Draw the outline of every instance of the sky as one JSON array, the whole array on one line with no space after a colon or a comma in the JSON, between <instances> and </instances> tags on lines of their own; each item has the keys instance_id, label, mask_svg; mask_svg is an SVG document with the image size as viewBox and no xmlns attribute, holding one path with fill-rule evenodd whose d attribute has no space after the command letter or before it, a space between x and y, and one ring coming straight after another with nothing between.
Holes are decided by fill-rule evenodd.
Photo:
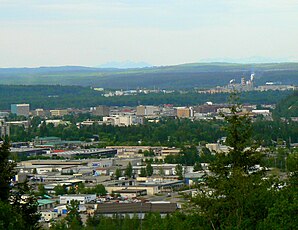
<instances>
[{"instance_id":1,"label":"sky","mask_svg":"<svg viewBox=\"0 0 298 230\"><path fill-rule=\"evenodd\" d=\"M128 60L134 62L144 62L154 65L170 65L203 61L230 60L246 60L250 58L266 60L298 61L298 0L292 0L127 0L0 0L0 67L26 67L71 65L90 66L99 66L108 62L123 62Z\"/></svg>"}]
</instances>

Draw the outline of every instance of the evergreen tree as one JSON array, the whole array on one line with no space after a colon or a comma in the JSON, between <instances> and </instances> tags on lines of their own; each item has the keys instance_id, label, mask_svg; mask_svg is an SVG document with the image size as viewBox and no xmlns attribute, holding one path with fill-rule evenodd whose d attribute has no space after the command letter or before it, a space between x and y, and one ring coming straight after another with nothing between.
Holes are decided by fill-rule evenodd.
<instances>
[{"instance_id":1,"label":"evergreen tree","mask_svg":"<svg viewBox=\"0 0 298 230\"><path fill-rule=\"evenodd\" d=\"M42 196L48 193L46 191L44 185L40 184L38 186L38 195Z\"/></svg>"},{"instance_id":2,"label":"evergreen tree","mask_svg":"<svg viewBox=\"0 0 298 230\"><path fill-rule=\"evenodd\" d=\"M194 172L203 170L201 163L197 162L194 164L193 172L194 170Z\"/></svg>"},{"instance_id":3,"label":"evergreen tree","mask_svg":"<svg viewBox=\"0 0 298 230\"><path fill-rule=\"evenodd\" d=\"M23 220L21 214L14 209L13 206L5 202L0 201L0 229L12 229L10 230L17 229L23 230L27 229L25 228Z\"/></svg>"},{"instance_id":4,"label":"evergreen tree","mask_svg":"<svg viewBox=\"0 0 298 230\"><path fill-rule=\"evenodd\" d=\"M67 215L65 219L67 222L68 228L71 229L81 229L82 225L83 225L80 214L79 213L79 201L73 200L71 200L69 205L67 205L68 214Z\"/></svg>"},{"instance_id":5,"label":"evergreen tree","mask_svg":"<svg viewBox=\"0 0 298 230\"><path fill-rule=\"evenodd\" d=\"M14 189L13 188L12 195L10 201L12 205L17 212L21 214L23 222L24 222L24 227L27 229L38 229L40 228L39 223L40 215L38 212L38 203L36 198L33 193L31 188L28 184L28 180L23 183L18 183Z\"/></svg>"},{"instance_id":6,"label":"evergreen tree","mask_svg":"<svg viewBox=\"0 0 298 230\"><path fill-rule=\"evenodd\" d=\"M9 159L10 154L9 147L10 147L9 142L6 138L0 147L0 201L2 201L7 202L10 195L11 184L11 180L15 174L16 173L14 169L16 165L14 162Z\"/></svg>"},{"instance_id":7,"label":"evergreen tree","mask_svg":"<svg viewBox=\"0 0 298 230\"><path fill-rule=\"evenodd\" d=\"M178 177L179 180L182 180L183 178L183 166L181 164L177 164L175 168L175 173Z\"/></svg>"},{"instance_id":8,"label":"evergreen tree","mask_svg":"<svg viewBox=\"0 0 298 230\"><path fill-rule=\"evenodd\" d=\"M119 179L120 176L121 178L122 174L121 169L117 168L115 171L115 178L118 179Z\"/></svg>"},{"instance_id":9,"label":"evergreen tree","mask_svg":"<svg viewBox=\"0 0 298 230\"><path fill-rule=\"evenodd\" d=\"M128 176L126 177L131 178L132 177L132 173L133 171L131 163L129 162L125 170L125 176Z\"/></svg>"},{"instance_id":10,"label":"evergreen tree","mask_svg":"<svg viewBox=\"0 0 298 230\"><path fill-rule=\"evenodd\" d=\"M261 163L261 155L255 151L251 137L251 129L249 117L237 114L241 111L240 106L233 101L231 107L231 114L225 117L227 124L227 138L226 143L230 146L230 150L228 154L222 153L216 155L216 160L210 164L211 175L207 176L206 183L199 187L200 191L197 197L194 201L198 208L199 215L204 217L210 222L210 228L217 229L255 229L258 224L267 216L269 208L272 206L275 195L275 191L272 187L273 182L271 179L263 180L264 175L264 171L255 172L255 165ZM232 99L235 99L235 95L232 95Z\"/></svg>"},{"instance_id":11,"label":"evergreen tree","mask_svg":"<svg viewBox=\"0 0 298 230\"><path fill-rule=\"evenodd\" d=\"M140 176L142 177L146 177L147 175L146 168L142 167L141 169Z\"/></svg>"},{"instance_id":12,"label":"evergreen tree","mask_svg":"<svg viewBox=\"0 0 298 230\"><path fill-rule=\"evenodd\" d=\"M152 176L153 174L153 168L150 162L148 164L147 162L146 169L147 176Z\"/></svg>"},{"instance_id":13,"label":"evergreen tree","mask_svg":"<svg viewBox=\"0 0 298 230\"><path fill-rule=\"evenodd\" d=\"M67 192L67 190L64 184L62 187L62 185L58 185L56 186L55 186L53 190L55 191L55 193L57 196L66 194Z\"/></svg>"},{"instance_id":14,"label":"evergreen tree","mask_svg":"<svg viewBox=\"0 0 298 230\"><path fill-rule=\"evenodd\" d=\"M160 176L164 176L165 174L164 169L161 167L159 167L159 169L158 173Z\"/></svg>"}]
</instances>

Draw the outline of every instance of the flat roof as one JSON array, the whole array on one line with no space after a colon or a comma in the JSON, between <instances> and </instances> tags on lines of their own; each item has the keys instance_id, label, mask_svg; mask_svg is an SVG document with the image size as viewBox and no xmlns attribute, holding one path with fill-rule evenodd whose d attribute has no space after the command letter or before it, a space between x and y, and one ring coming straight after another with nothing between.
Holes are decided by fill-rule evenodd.
<instances>
[{"instance_id":1,"label":"flat roof","mask_svg":"<svg viewBox=\"0 0 298 230\"><path fill-rule=\"evenodd\" d=\"M55 203L55 201L54 200L44 199L38 199L37 202L38 202L38 206L42 206L43 205Z\"/></svg>"},{"instance_id":2,"label":"flat roof","mask_svg":"<svg viewBox=\"0 0 298 230\"><path fill-rule=\"evenodd\" d=\"M118 190L112 191L115 193L134 193L148 191L145 189L120 189L122 190Z\"/></svg>"},{"instance_id":3,"label":"flat roof","mask_svg":"<svg viewBox=\"0 0 298 230\"><path fill-rule=\"evenodd\" d=\"M96 213L101 214L105 214L124 213L146 213L150 212L167 213L171 213L177 210L177 204L175 203L144 203L138 202L140 203L106 203L98 204L97 207Z\"/></svg>"}]
</instances>

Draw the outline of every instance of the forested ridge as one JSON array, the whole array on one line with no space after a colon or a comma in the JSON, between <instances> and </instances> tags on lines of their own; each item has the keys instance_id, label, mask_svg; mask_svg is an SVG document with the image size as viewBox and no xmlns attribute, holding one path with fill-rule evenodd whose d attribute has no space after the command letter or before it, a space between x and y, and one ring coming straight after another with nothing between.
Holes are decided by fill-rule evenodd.
<instances>
[{"instance_id":1,"label":"forested ridge","mask_svg":"<svg viewBox=\"0 0 298 230\"><path fill-rule=\"evenodd\" d=\"M287 118L294 117L298 117L298 90L297 90L292 94L291 94L285 98L280 101L277 105L275 110L274 111L274 115L277 117L283 117Z\"/></svg>"},{"instance_id":2,"label":"forested ridge","mask_svg":"<svg viewBox=\"0 0 298 230\"><path fill-rule=\"evenodd\" d=\"M179 106L203 104L207 101L211 101L214 103L225 103L229 95L228 93L209 94L199 94L192 90L181 93L180 91L175 91L172 93L158 93L142 94L127 96L104 97L101 92L93 90L89 87L52 85L0 85L0 110L10 110L10 105L17 103L29 103L31 108L31 109L42 108L46 109L65 108L87 108L98 105L119 106L136 106L140 104L147 105L151 105L174 104L175 106ZM291 91L268 91L264 92L253 91L249 92L243 92L241 96L241 103L260 104L275 104L293 92Z\"/></svg>"},{"instance_id":3,"label":"forested ridge","mask_svg":"<svg viewBox=\"0 0 298 230\"><path fill-rule=\"evenodd\" d=\"M278 63L256 64L215 63L191 63L182 65L170 66L152 67L136 69L109 69L94 68L75 66L50 67L30 68L4 68L0 69L0 84L53 85L76 85L100 87L117 89L122 88L124 89L142 87L149 88L158 87L168 89L181 89L197 87L200 88L213 87L225 85L232 79L235 79L238 83L243 75L249 78L251 73L254 72L257 85L264 85L267 81L276 82L280 82L283 84L298 84L298 63Z\"/></svg>"}]
</instances>

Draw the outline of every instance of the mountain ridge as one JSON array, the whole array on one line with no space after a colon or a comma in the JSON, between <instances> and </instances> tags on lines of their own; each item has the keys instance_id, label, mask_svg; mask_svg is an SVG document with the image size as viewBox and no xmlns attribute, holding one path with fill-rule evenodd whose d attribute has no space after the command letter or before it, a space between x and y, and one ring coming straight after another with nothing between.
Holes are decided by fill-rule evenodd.
<instances>
[{"instance_id":1,"label":"mountain ridge","mask_svg":"<svg viewBox=\"0 0 298 230\"><path fill-rule=\"evenodd\" d=\"M281 82L284 84L293 84L298 85L298 64L297 62L244 64L232 63L214 62L212 63L188 63L170 66L158 66L139 68L120 69L118 68L102 68L79 66L64 66L29 68L0 68L0 84L10 84L14 85L21 84L28 85L32 84L51 85L55 84L64 85L75 85L90 86L108 88L134 88L141 87L148 88L156 86L162 88L176 89L179 88L194 88L192 87L207 88L214 87L220 85L226 85L230 79L235 79L239 82L242 76L248 77L254 71L257 84L264 84L268 81Z\"/></svg>"}]
</instances>

